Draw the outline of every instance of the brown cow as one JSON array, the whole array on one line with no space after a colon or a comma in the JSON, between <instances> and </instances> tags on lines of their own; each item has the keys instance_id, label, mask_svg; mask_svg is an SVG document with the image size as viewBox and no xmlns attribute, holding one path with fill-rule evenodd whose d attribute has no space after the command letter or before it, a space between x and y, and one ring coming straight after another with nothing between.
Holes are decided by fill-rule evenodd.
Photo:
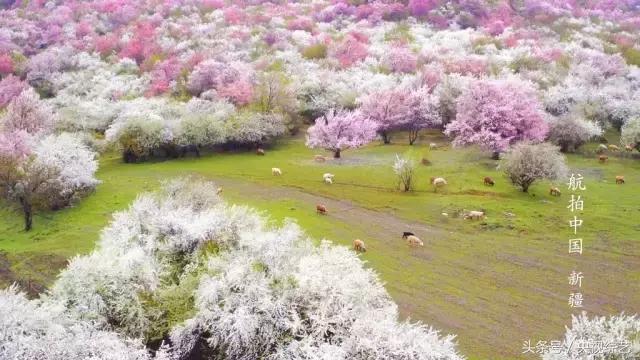
<instances>
[{"instance_id":1,"label":"brown cow","mask_svg":"<svg viewBox=\"0 0 640 360\"><path fill-rule=\"evenodd\" d=\"M551 187L549 191L549 194L553 196L561 196L561 191L556 187Z\"/></svg>"},{"instance_id":2,"label":"brown cow","mask_svg":"<svg viewBox=\"0 0 640 360\"><path fill-rule=\"evenodd\" d=\"M318 204L317 206L316 204L316 210L318 214L326 215L328 211L327 210L326 206Z\"/></svg>"},{"instance_id":3,"label":"brown cow","mask_svg":"<svg viewBox=\"0 0 640 360\"><path fill-rule=\"evenodd\" d=\"M615 177L616 184L623 184L625 183L624 176L619 175Z\"/></svg>"},{"instance_id":4,"label":"brown cow","mask_svg":"<svg viewBox=\"0 0 640 360\"><path fill-rule=\"evenodd\" d=\"M633 146L630 145L626 145L625 148L626 151L629 152L633 151Z\"/></svg>"},{"instance_id":5,"label":"brown cow","mask_svg":"<svg viewBox=\"0 0 640 360\"><path fill-rule=\"evenodd\" d=\"M620 150L618 146L613 144L609 144L611 145L608 145L608 149L614 151L618 151Z\"/></svg>"},{"instance_id":6,"label":"brown cow","mask_svg":"<svg viewBox=\"0 0 640 360\"><path fill-rule=\"evenodd\" d=\"M314 161L319 162L324 162L328 159L325 156L321 155L314 155Z\"/></svg>"},{"instance_id":7,"label":"brown cow","mask_svg":"<svg viewBox=\"0 0 640 360\"><path fill-rule=\"evenodd\" d=\"M495 184L492 178L490 177L484 177L484 185L492 186L496 185Z\"/></svg>"},{"instance_id":8,"label":"brown cow","mask_svg":"<svg viewBox=\"0 0 640 360\"><path fill-rule=\"evenodd\" d=\"M356 252L365 252L367 251L364 241L363 241L359 239L355 239L353 242L353 247Z\"/></svg>"},{"instance_id":9,"label":"brown cow","mask_svg":"<svg viewBox=\"0 0 640 360\"><path fill-rule=\"evenodd\" d=\"M604 155L600 155L598 158L600 163L604 163L608 160L608 156Z\"/></svg>"}]
</instances>

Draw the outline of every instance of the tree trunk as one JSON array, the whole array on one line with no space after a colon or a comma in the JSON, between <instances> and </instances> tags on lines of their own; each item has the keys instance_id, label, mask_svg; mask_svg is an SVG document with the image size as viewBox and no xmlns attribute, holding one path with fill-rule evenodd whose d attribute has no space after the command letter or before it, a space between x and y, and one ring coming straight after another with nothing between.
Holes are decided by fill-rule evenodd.
<instances>
[{"instance_id":1,"label":"tree trunk","mask_svg":"<svg viewBox=\"0 0 640 360\"><path fill-rule=\"evenodd\" d=\"M335 150L334 153L334 158L336 158L336 159L341 157L341 150L339 149L337 150Z\"/></svg>"},{"instance_id":2,"label":"tree trunk","mask_svg":"<svg viewBox=\"0 0 640 360\"><path fill-rule=\"evenodd\" d=\"M417 140L418 136L418 131L410 130L409 135L409 144L412 145L413 145L416 140Z\"/></svg>"},{"instance_id":3,"label":"tree trunk","mask_svg":"<svg viewBox=\"0 0 640 360\"><path fill-rule=\"evenodd\" d=\"M390 135L386 132L381 132L381 135L383 139L383 143L386 144L390 144L390 139L391 139Z\"/></svg>"},{"instance_id":4,"label":"tree trunk","mask_svg":"<svg viewBox=\"0 0 640 360\"><path fill-rule=\"evenodd\" d=\"M20 201L20 202L22 206L24 217L25 225L24 230L29 232L32 228L32 219L33 215L31 203L27 201L22 197L21 196Z\"/></svg>"}]
</instances>

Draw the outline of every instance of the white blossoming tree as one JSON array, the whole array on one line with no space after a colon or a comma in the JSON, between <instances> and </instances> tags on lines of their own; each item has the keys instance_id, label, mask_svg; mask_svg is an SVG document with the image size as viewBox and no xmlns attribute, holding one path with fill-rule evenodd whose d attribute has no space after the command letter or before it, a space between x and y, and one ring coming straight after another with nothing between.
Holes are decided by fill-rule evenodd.
<instances>
[{"instance_id":1,"label":"white blossoming tree","mask_svg":"<svg viewBox=\"0 0 640 360\"><path fill-rule=\"evenodd\" d=\"M69 344L70 359L80 358L107 339L111 342L105 349L113 353L105 359L114 359L124 352L121 359L145 359L150 357L141 346L140 340L149 345L165 340L155 359L181 359L196 355L208 358L247 359L267 358L272 359L463 359L456 351L452 336L442 336L432 328L419 324L398 321L398 311L373 270L364 268L354 252L325 241L315 248L296 224L288 223L277 229L270 228L258 214L248 208L226 205L215 193L212 183L183 180L168 183L160 193L141 195L128 210L115 214L112 222L104 231L96 249L92 254L73 259L49 293L40 300L28 301L14 290L0 292L1 316L9 303L18 303L9 308L11 315L0 320L0 338L9 339L0 348L10 355L27 348L41 349L54 339L65 337L64 343L52 345L53 355L63 344ZM36 344L25 344L28 338L36 340ZM30 318L40 316L39 323Z\"/></svg>"}]
</instances>

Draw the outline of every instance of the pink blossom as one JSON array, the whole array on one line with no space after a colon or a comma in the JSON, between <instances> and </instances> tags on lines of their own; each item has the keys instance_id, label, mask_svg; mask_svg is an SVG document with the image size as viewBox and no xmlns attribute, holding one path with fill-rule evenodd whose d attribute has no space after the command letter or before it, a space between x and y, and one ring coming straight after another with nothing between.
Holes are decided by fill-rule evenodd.
<instances>
[{"instance_id":1,"label":"pink blossom","mask_svg":"<svg viewBox=\"0 0 640 360\"><path fill-rule=\"evenodd\" d=\"M314 23L312 19L308 17L300 16L288 22L287 27L290 30L302 30L309 31L309 32L313 29L314 25Z\"/></svg>"},{"instance_id":2,"label":"pink blossom","mask_svg":"<svg viewBox=\"0 0 640 360\"><path fill-rule=\"evenodd\" d=\"M10 55L8 54L0 54L0 75L4 75L11 74L13 71L13 61Z\"/></svg>"},{"instance_id":3,"label":"pink blossom","mask_svg":"<svg viewBox=\"0 0 640 360\"><path fill-rule=\"evenodd\" d=\"M241 24L244 20L246 16L245 11L236 6L232 6L223 10L223 13L225 21L229 24Z\"/></svg>"},{"instance_id":4,"label":"pink blossom","mask_svg":"<svg viewBox=\"0 0 640 360\"><path fill-rule=\"evenodd\" d=\"M439 5L438 0L409 0L408 7L411 13L415 17L421 17L427 15L430 11L434 9Z\"/></svg>"},{"instance_id":5,"label":"pink blossom","mask_svg":"<svg viewBox=\"0 0 640 360\"><path fill-rule=\"evenodd\" d=\"M454 145L461 145L476 144L495 152L502 152L509 146L520 141L543 141L548 131L548 125L544 119L541 105L534 90L530 84L512 80L478 80L470 85L460 96L457 103L457 112L456 119L446 127L445 134L454 137Z\"/></svg>"},{"instance_id":6,"label":"pink blossom","mask_svg":"<svg viewBox=\"0 0 640 360\"><path fill-rule=\"evenodd\" d=\"M28 156L31 152L31 137L25 130L17 130L9 132L0 132L0 158L7 158L15 160L21 160Z\"/></svg>"},{"instance_id":7,"label":"pink blossom","mask_svg":"<svg viewBox=\"0 0 640 360\"><path fill-rule=\"evenodd\" d=\"M100 36L95 39L95 48L98 53L103 56L107 56L117 50L119 40L117 34L110 34L108 35Z\"/></svg>"},{"instance_id":8,"label":"pink blossom","mask_svg":"<svg viewBox=\"0 0 640 360\"><path fill-rule=\"evenodd\" d=\"M12 100L8 106L6 112L0 121L2 130L6 132L25 131L30 134L42 133L46 133L52 130L55 116L52 109L47 104L42 101L33 89L30 88L25 90Z\"/></svg>"},{"instance_id":9,"label":"pink blossom","mask_svg":"<svg viewBox=\"0 0 640 360\"><path fill-rule=\"evenodd\" d=\"M242 79L231 83L222 85L217 91L218 95L225 98L228 98L230 101L239 106L248 104L253 98L254 90L253 86L249 81Z\"/></svg>"},{"instance_id":10,"label":"pink blossom","mask_svg":"<svg viewBox=\"0 0 640 360\"><path fill-rule=\"evenodd\" d=\"M407 47L403 45L397 44L392 46L383 62L385 66L389 68L391 71L399 73L410 73L415 72L417 65L417 56Z\"/></svg>"},{"instance_id":11,"label":"pink blossom","mask_svg":"<svg viewBox=\"0 0 640 360\"><path fill-rule=\"evenodd\" d=\"M485 59L478 57L467 56L461 59L457 59L446 63L445 68L447 73L458 73L464 75L469 75L478 76L488 73L488 65Z\"/></svg>"},{"instance_id":12,"label":"pink blossom","mask_svg":"<svg viewBox=\"0 0 640 360\"><path fill-rule=\"evenodd\" d=\"M0 108L2 108L9 104L11 101L29 87L27 83L21 80L17 76L9 75L0 81Z\"/></svg>"},{"instance_id":13,"label":"pink blossom","mask_svg":"<svg viewBox=\"0 0 640 360\"><path fill-rule=\"evenodd\" d=\"M306 145L311 148L322 148L334 152L334 158L340 158L342 150L361 147L375 139L377 125L372 121L362 116L357 112L353 112L341 110L331 110L321 117L315 120L315 124L308 129Z\"/></svg>"},{"instance_id":14,"label":"pink blossom","mask_svg":"<svg viewBox=\"0 0 640 360\"><path fill-rule=\"evenodd\" d=\"M224 0L202 0L200 4L205 10L212 10L219 9L223 7L224 7Z\"/></svg>"},{"instance_id":15,"label":"pink blossom","mask_svg":"<svg viewBox=\"0 0 640 360\"><path fill-rule=\"evenodd\" d=\"M161 62L156 65L151 73L152 78L149 91L147 92L147 96L152 96L161 94L167 92L169 89L171 82L177 79L180 74L181 66L177 59L172 57Z\"/></svg>"},{"instance_id":16,"label":"pink blossom","mask_svg":"<svg viewBox=\"0 0 640 360\"><path fill-rule=\"evenodd\" d=\"M428 66L423 68L420 77L421 85L427 87L428 90L431 91L440 83L442 74L442 69L437 67L432 66Z\"/></svg>"},{"instance_id":17,"label":"pink blossom","mask_svg":"<svg viewBox=\"0 0 640 360\"><path fill-rule=\"evenodd\" d=\"M334 45L331 50L332 55L337 59L343 68L349 67L354 64L365 59L368 54L367 46L361 42L354 36L348 35L343 41Z\"/></svg>"},{"instance_id":18,"label":"pink blossom","mask_svg":"<svg viewBox=\"0 0 640 360\"><path fill-rule=\"evenodd\" d=\"M360 108L362 116L374 122L377 126L377 130L381 135L385 144L390 143L390 132L400 129L405 121L409 110L408 103L410 92L406 89L398 88L395 89L373 93L369 95L364 99Z\"/></svg>"}]
</instances>

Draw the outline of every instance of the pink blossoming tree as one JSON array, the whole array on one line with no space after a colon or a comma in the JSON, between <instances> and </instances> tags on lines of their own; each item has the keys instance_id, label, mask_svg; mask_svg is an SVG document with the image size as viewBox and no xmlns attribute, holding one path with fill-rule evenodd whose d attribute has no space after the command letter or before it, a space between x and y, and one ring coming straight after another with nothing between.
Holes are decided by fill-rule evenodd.
<instances>
[{"instance_id":1,"label":"pink blossoming tree","mask_svg":"<svg viewBox=\"0 0 640 360\"><path fill-rule=\"evenodd\" d=\"M401 88L373 93L364 99L360 108L362 115L376 124L378 133L380 134L385 144L389 144L391 140L391 132L395 131L400 129L406 120L407 115L409 111L408 102L410 94L408 90Z\"/></svg>"},{"instance_id":2,"label":"pink blossoming tree","mask_svg":"<svg viewBox=\"0 0 640 360\"><path fill-rule=\"evenodd\" d=\"M536 96L534 89L527 83L517 82L510 80L481 80L471 84L461 95L457 102L457 114L455 120L446 126L445 134L454 137L453 144L457 146L475 144L494 152L494 158L498 158L500 153L507 149L511 145L521 141L539 142L544 140L548 131L548 126L543 117L542 107Z\"/></svg>"},{"instance_id":3,"label":"pink blossoming tree","mask_svg":"<svg viewBox=\"0 0 640 360\"><path fill-rule=\"evenodd\" d=\"M45 133L49 131L53 125L55 115L52 109L45 103L39 99L39 97L33 89L29 88L13 99L7 108L7 112L0 120L0 130L7 132L22 130L30 134Z\"/></svg>"},{"instance_id":4,"label":"pink blossoming tree","mask_svg":"<svg viewBox=\"0 0 640 360\"><path fill-rule=\"evenodd\" d=\"M438 99L434 94L430 93L428 87L422 87L411 92L407 99L407 115L401 126L401 127L409 132L409 144L412 146L417 139L420 131L424 129L437 127L443 123L439 112Z\"/></svg>"},{"instance_id":5,"label":"pink blossoming tree","mask_svg":"<svg viewBox=\"0 0 640 360\"><path fill-rule=\"evenodd\" d=\"M27 83L21 80L17 76L10 75L0 80L0 108L7 106L11 101L29 87Z\"/></svg>"},{"instance_id":6,"label":"pink blossoming tree","mask_svg":"<svg viewBox=\"0 0 640 360\"><path fill-rule=\"evenodd\" d=\"M349 35L341 42L336 44L335 47L331 48L331 55L337 59L342 67L345 68L349 67L354 64L365 59L368 54L368 50L366 44L356 37L357 36Z\"/></svg>"},{"instance_id":7,"label":"pink blossoming tree","mask_svg":"<svg viewBox=\"0 0 640 360\"><path fill-rule=\"evenodd\" d=\"M311 126L308 130L306 145L311 148L322 148L334 152L334 158L340 158L342 150L350 148L358 148L372 141L376 136L377 125L372 121L362 116L357 112L353 112L342 110L330 110L323 116L315 120L315 125Z\"/></svg>"}]
</instances>

